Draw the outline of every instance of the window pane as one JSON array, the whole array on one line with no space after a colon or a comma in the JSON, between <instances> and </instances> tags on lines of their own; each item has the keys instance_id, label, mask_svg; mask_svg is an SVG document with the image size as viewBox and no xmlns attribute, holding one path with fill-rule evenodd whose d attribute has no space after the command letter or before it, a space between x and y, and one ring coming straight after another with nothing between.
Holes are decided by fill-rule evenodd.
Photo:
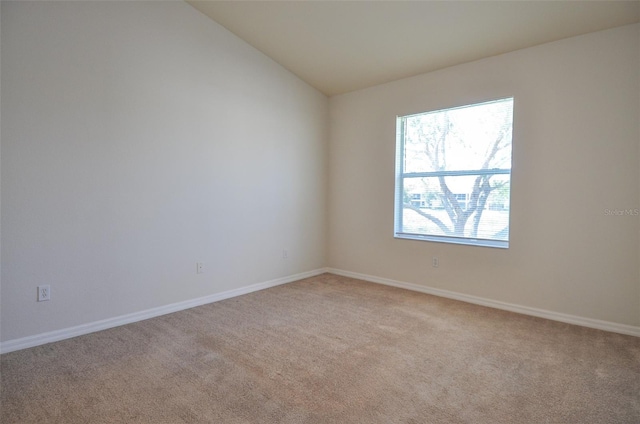
<instances>
[{"instance_id":1,"label":"window pane","mask_svg":"<svg viewBox=\"0 0 640 424\"><path fill-rule=\"evenodd\" d=\"M478 175L472 176L405 178L403 186L403 212L401 232L414 234L485 239L508 241L510 179L509 175Z\"/></svg>"},{"instance_id":2,"label":"window pane","mask_svg":"<svg viewBox=\"0 0 640 424\"><path fill-rule=\"evenodd\" d=\"M509 169L511 165L511 138L513 98L499 101L414 115L405 117L404 134L404 173L461 170L472 170L498 168Z\"/></svg>"}]
</instances>

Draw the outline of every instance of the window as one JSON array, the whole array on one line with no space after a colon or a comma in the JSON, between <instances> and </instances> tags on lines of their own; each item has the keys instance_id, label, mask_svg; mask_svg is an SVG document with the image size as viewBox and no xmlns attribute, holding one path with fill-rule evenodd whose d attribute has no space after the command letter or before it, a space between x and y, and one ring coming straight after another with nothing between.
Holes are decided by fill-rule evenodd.
<instances>
[{"instance_id":1,"label":"window","mask_svg":"<svg viewBox=\"0 0 640 424\"><path fill-rule=\"evenodd\" d=\"M494 101L455 108L397 117L395 237L423 240L506 248L509 242L510 187L513 111L513 97Z\"/></svg>"}]
</instances>

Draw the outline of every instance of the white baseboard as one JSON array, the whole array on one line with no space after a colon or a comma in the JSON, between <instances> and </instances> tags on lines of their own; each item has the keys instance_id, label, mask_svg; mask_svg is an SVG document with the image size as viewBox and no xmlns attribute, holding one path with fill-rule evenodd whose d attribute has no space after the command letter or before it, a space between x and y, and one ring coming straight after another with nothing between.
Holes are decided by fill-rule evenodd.
<instances>
[{"instance_id":1,"label":"white baseboard","mask_svg":"<svg viewBox=\"0 0 640 424\"><path fill-rule=\"evenodd\" d=\"M318 269L302 273L254 284L252 285L211 295L133 313L63 329L17 339L5 341L0 344L0 353L6 353L62 340L99 331L183 310L246 294L325 273L326 269Z\"/></svg>"},{"instance_id":2,"label":"white baseboard","mask_svg":"<svg viewBox=\"0 0 640 424\"><path fill-rule=\"evenodd\" d=\"M327 268L326 272L380 284L401 288L465 302L494 308L571 324L617 333L640 337L640 327L582 317L518 305L445 290L438 289L410 283L404 282L332 268Z\"/></svg>"},{"instance_id":3,"label":"white baseboard","mask_svg":"<svg viewBox=\"0 0 640 424\"><path fill-rule=\"evenodd\" d=\"M576 316L503 302L400 281L332 268L324 268L267 281L199 298L176 303L116 317L59 330L7 341L0 343L0 353L6 353L91 333L199 306L238 296L322 274L326 272L380 284L396 287L494 308L552 320L622 334L640 337L640 327Z\"/></svg>"}]
</instances>

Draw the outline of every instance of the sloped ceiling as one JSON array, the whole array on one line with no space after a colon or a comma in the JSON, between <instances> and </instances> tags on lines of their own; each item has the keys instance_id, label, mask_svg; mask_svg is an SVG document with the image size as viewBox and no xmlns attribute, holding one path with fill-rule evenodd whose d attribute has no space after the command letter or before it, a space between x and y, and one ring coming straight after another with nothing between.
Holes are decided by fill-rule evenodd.
<instances>
[{"instance_id":1,"label":"sloped ceiling","mask_svg":"<svg viewBox=\"0 0 640 424\"><path fill-rule=\"evenodd\" d=\"M308 83L329 96L343 93L491 56L594 31L640 22L640 1L339 1L186 1L194 7L270 57Z\"/></svg>"}]
</instances>

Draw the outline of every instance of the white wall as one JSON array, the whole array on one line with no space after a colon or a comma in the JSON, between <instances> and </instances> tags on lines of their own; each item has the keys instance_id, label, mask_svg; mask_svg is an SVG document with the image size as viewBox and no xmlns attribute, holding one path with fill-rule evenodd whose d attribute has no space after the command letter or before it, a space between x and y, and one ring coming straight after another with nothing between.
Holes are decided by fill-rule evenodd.
<instances>
[{"instance_id":1,"label":"white wall","mask_svg":"<svg viewBox=\"0 0 640 424\"><path fill-rule=\"evenodd\" d=\"M640 209L640 125L640 26L634 25L559 41L331 98L330 102L329 207L328 265L332 268L565 314L635 326L640 325L639 216L607 216L605 209ZM393 239L395 116L490 100L515 95L510 246L508 250ZM431 267L431 257L439 256L440 268Z\"/></svg>"},{"instance_id":2,"label":"white wall","mask_svg":"<svg viewBox=\"0 0 640 424\"><path fill-rule=\"evenodd\" d=\"M327 98L183 2L2 2L2 99L2 160L1 341L13 340L179 302L320 268L325 265ZM36 303L36 285L51 284L52 301ZM205 263L205 274L195 275L196 260ZM282 260L282 249L289 249L289 260Z\"/></svg>"},{"instance_id":3,"label":"white wall","mask_svg":"<svg viewBox=\"0 0 640 424\"><path fill-rule=\"evenodd\" d=\"M1 230L0 341L9 341L222 292L326 266L557 312L640 326L640 224L638 216L606 216L605 209L640 209L640 27L636 25L564 40L328 99L183 2L1 2ZM393 239L395 116L513 95L516 99L514 142L511 247L506 250ZM51 284L53 300L36 304L36 285ZM195 261L205 262L205 274L195 275ZM440 257L440 268L430 267L433 255ZM289 249L289 260L282 260L282 248Z\"/></svg>"}]
</instances>

